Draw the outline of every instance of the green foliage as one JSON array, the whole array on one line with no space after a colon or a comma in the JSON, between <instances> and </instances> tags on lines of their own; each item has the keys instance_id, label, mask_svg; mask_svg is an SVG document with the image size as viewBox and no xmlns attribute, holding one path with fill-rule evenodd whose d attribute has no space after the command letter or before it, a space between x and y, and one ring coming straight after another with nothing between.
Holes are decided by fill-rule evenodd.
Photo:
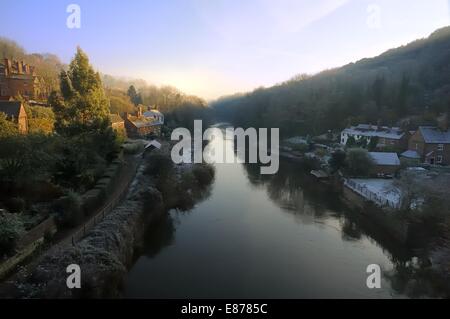
<instances>
[{"instance_id":1,"label":"green foliage","mask_svg":"<svg viewBox=\"0 0 450 319\"><path fill-rule=\"evenodd\" d=\"M5 204L8 209L11 213L20 213L24 212L25 208L26 208L26 204L25 200L19 197L14 197L7 200L6 200Z\"/></svg>"},{"instance_id":2,"label":"green foliage","mask_svg":"<svg viewBox=\"0 0 450 319\"><path fill-rule=\"evenodd\" d=\"M173 167L173 163L171 159L168 155L157 152L153 152L148 156L147 161L147 165L145 170L145 174L157 177L160 179L162 179L169 175L172 171Z\"/></svg>"},{"instance_id":3,"label":"green foliage","mask_svg":"<svg viewBox=\"0 0 450 319\"><path fill-rule=\"evenodd\" d=\"M26 105L25 109L28 117L28 125L30 133L41 133L48 134L52 133L54 128L55 116L53 111L51 108L38 106L30 106Z\"/></svg>"},{"instance_id":4,"label":"green foliage","mask_svg":"<svg viewBox=\"0 0 450 319\"><path fill-rule=\"evenodd\" d=\"M133 86L135 85L131 85L128 90L127 93L132 103L136 106L137 106L140 104L142 104L142 98L140 94L141 93L137 93L136 88Z\"/></svg>"},{"instance_id":5,"label":"green foliage","mask_svg":"<svg viewBox=\"0 0 450 319\"><path fill-rule=\"evenodd\" d=\"M130 113L134 113L135 109L134 105L131 101L128 95L123 92L124 91L110 89L110 90L105 91L110 101L110 113L115 114L123 114L126 112Z\"/></svg>"},{"instance_id":6,"label":"green foliage","mask_svg":"<svg viewBox=\"0 0 450 319\"><path fill-rule=\"evenodd\" d=\"M55 159L54 156L54 148L57 142L58 138L39 134L18 135L0 139L0 181L5 182L10 182L19 183L24 180L30 181L48 177Z\"/></svg>"},{"instance_id":7,"label":"green foliage","mask_svg":"<svg viewBox=\"0 0 450 319\"><path fill-rule=\"evenodd\" d=\"M125 154L138 154L138 153L143 151L144 149L144 145L140 142L135 142L133 143L126 143L122 145L123 149Z\"/></svg>"},{"instance_id":8,"label":"green foliage","mask_svg":"<svg viewBox=\"0 0 450 319\"><path fill-rule=\"evenodd\" d=\"M353 136L349 136L347 140L346 146L350 148L354 147L358 144L357 143L354 137Z\"/></svg>"},{"instance_id":9,"label":"green foliage","mask_svg":"<svg viewBox=\"0 0 450 319\"><path fill-rule=\"evenodd\" d=\"M76 192L70 191L67 195L61 198L55 202L54 209L57 214L56 219L58 226L65 228L69 228L74 227L78 225L82 222L84 216L82 206L82 202L81 198Z\"/></svg>"},{"instance_id":10,"label":"green foliage","mask_svg":"<svg viewBox=\"0 0 450 319\"><path fill-rule=\"evenodd\" d=\"M332 153L331 158L329 162L329 164L333 172L335 172L342 168L344 168L346 164L346 153L343 151L339 150Z\"/></svg>"},{"instance_id":11,"label":"green foliage","mask_svg":"<svg viewBox=\"0 0 450 319\"><path fill-rule=\"evenodd\" d=\"M371 138L369 143L368 146L368 150L371 151L371 152L376 150L379 140L379 138L375 136Z\"/></svg>"},{"instance_id":12,"label":"green foliage","mask_svg":"<svg viewBox=\"0 0 450 319\"><path fill-rule=\"evenodd\" d=\"M360 148L354 148L347 151L346 160L347 173L351 176L360 177L368 176L374 165L372 160L369 155L367 150Z\"/></svg>"},{"instance_id":13,"label":"green foliage","mask_svg":"<svg viewBox=\"0 0 450 319\"><path fill-rule=\"evenodd\" d=\"M60 86L62 97L57 96L53 93L49 100L56 116L56 129L58 133L65 135L75 135L81 131L85 132L91 130L95 131L104 127L103 123L109 124L109 102L104 92L99 74L95 72L90 64L87 56L79 47L75 56L69 66L68 71L62 71L60 75Z\"/></svg>"},{"instance_id":14,"label":"green foliage","mask_svg":"<svg viewBox=\"0 0 450 319\"><path fill-rule=\"evenodd\" d=\"M193 175L197 181L197 182L200 187L204 187L210 185L214 178L214 167L210 165L198 164L196 164L193 169L192 171Z\"/></svg>"},{"instance_id":15,"label":"green foliage","mask_svg":"<svg viewBox=\"0 0 450 319\"><path fill-rule=\"evenodd\" d=\"M0 255L5 254L9 254L13 252L16 247L17 242L20 237L24 232L24 228L23 223L19 215L15 214L4 213L0 213Z\"/></svg>"},{"instance_id":16,"label":"green foliage","mask_svg":"<svg viewBox=\"0 0 450 319\"><path fill-rule=\"evenodd\" d=\"M18 185L24 182L29 183L35 181L51 181L61 186L78 190L84 190L94 185L96 180L102 175L107 163L115 157L119 149L112 138L113 134L110 129L97 132L90 132L72 137L65 137L57 135L32 134L26 135L18 135L7 138L0 139L0 183Z\"/></svg>"},{"instance_id":17,"label":"green foliage","mask_svg":"<svg viewBox=\"0 0 450 319\"><path fill-rule=\"evenodd\" d=\"M12 122L8 120L7 119L5 114L0 112L0 138L10 137L18 134L18 130L17 125L16 125Z\"/></svg>"}]
</instances>

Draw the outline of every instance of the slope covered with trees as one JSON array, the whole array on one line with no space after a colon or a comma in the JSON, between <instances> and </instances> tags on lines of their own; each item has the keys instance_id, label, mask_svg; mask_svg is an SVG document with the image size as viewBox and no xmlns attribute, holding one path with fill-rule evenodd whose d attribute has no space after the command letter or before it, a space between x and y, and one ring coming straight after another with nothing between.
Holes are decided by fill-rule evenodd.
<instances>
[{"instance_id":1,"label":"slope covered with trees","mask_svg":"<svg viewBox=\"0 0 450 319\"><path fill-rule=\"evenodd\" d=\"M304 134L319 134L331 130L338 130L348 125L363 122L387 125L399 125L412 128L419 124L435 124L435 118L439 114L450 109L450 26L435 32L425 39L418 40L400 48L390 50L377 57L363 60L338 68L325 71L313 76L299 75L286 82L267 88L257 89L250 93L224 97L211 104L219 117L242 126L271 127L280 127L283 135Z\"/></svg>"}]
</instances>

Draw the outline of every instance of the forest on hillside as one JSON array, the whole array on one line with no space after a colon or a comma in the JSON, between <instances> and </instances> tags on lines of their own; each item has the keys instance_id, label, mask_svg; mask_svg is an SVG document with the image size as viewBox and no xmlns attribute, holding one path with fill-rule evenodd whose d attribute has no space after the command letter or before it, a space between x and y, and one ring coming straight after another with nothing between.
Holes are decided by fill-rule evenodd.
<instances>
[{"instance_id":1,"label":"forest on hillside","mask_svg":"<svg viewBox=\"0 0 450 319\"><path fill-rule=\"evenodd\" d=\"M244 127L279 127L282 135L287 136L298 134L321 134L330 130L339 130L350 124L365 123L388 125L398 125L405 128L414 128L422 124L434 125L439 114L450 111L450 26L436 31L427 38L415 41L405 46L390 50L377 57L363 60L338 68L324 71L313 76L301 74L285 82L269 88L260 88L249 93L223 97L211 104L216 114L222 119Z\"/></svg>"}]
</instances>

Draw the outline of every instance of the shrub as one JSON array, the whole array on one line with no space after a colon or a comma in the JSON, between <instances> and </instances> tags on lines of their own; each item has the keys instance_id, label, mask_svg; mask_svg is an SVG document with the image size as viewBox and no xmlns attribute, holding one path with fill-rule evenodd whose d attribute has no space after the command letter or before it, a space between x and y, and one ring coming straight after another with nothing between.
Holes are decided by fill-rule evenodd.
<instances>
[{"instance_id":1,"label":"shrub","mask_svg":"<svg viewBox=\"0 0 450 319\"><path fill-rule=\"evenodd\" d=\"M15 214L5 213L0 213L0 254L10 254L16 248L17 242L20 237L24 232L24 228L23 223L19 215Z\"/></svg>"},{"instance_id":2,"label":"shrub","mask_svg":"<svg viewBox=\"0 0 450 319\"><path fill-rule=\"evenodd\" d=\"M51 230L46 230L44 233L44 241L46 244L50 244L52 242L54 234L53 233Z\"/></svg>"},{"instance_id":3,"label":"shrub","mask_svg":"<svg viewBox=\"0 0 450 319\"><path fill-rule=\"evenodd\" d=\"M102 202L103 197L102 196L102 191L98 189L92 189L84 194L82 198L83 200L83 208L84 214L88 216L89 215L95 210L99 207Z\"/></svg>"},{"instance_id":4,"label":"shrub","mask_svg":"<svg viewBox=\"0 0 450 319\"><path fill-rule=\"evenodd\" d=\"M82 201L80 197L76 192L70 191L67 195L59 199L55 204L55 210L58 214L56 220L59 226L66 228L74 227L78 225L82 222L83 218Z\"/></svg>"},{"instance_id":5,"label":"shrub","mask_svg":"<svg viewBox=\"0 0 450 319\"><path fill-rule=\"evenodd\" d=\"M214 177L214 167L210 165L197 164L199 165L195 165L192 172L200 187L205 187L209 185L213 181Z\"/></svg>"},{"instance_id":6,"label":"shrub","mask_svg":"<svg viewBox=\"0 0 450 319\"><path fill-rule=\"evenodd\" d=\"M342 168L344 168L346 163L346 154L344 151L338 150L334 152L333 152L329 161L329 164L333 172L335 172Z\"/></svg>"},{"instance_id":7,"label":"shrub","mask_svg":"<svg viewBox=\"0 0 450 319\"><path fill-rule=\"evenodd\" d=\"M148 162L147 166L145 170L145 174L154 176L163 177L168 175L171 171L173 167L173 163L169 156L156 152L151 154L150 154L148 158Z\"/></svg>"},{"instance_id":8,"label":"shrub","mask_svg":"<svg viewBox=\"0 0 450 319\"><path fill-rule=\"evenodd\" d=\"M20 213L24 211L26 207L26 203L24 199L17 197L9 199L6 203L6 205L8 209L11 213Z\"/></svg>"},{"instance_id":9,"label":"shrub","mask_svg":"<svg viewBox=\"0 0 450 319\"><path fill-rule=\"evenodd\" d=\"M133 155L143 151L144 147L142 143L138 142L139 143L127 143L122 146L125 154L129 154Z\"/></svg>"},{"instance_id":10,"label":"shrub","mask_svg":"<svg viewBox=\"0 0 450 319\"><path fill-rule=\"evenodd\" d=\"M346 163L348 173L352 176L368 176L374 164L367 151L367 150L359 148L352 149L348 149Z\"/></svg>"}]
</instances>

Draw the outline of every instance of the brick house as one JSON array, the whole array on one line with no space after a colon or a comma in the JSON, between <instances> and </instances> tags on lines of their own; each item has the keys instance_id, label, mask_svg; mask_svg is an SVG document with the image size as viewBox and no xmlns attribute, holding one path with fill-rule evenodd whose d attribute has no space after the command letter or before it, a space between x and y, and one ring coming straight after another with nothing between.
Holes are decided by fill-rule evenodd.
<instances>
[{"instance_id":1,"label":"brick house","mask_svg":"<svg viewBox=\"0 0 450 319\"><path fill-rule=\"evenodd\" d=\"M7 119L17 124L18 129L20 133L26 134L28 131L28 120L26 112L24 107L22 103L18 101L0 101L0 113L4 113Z\"/></svg>"},{"instance_id":2,"label":"brick house","mask_svg":"<svg viewBox=\"0 0 450 319\"><path fill-rule=\"evenodd\" d=\"M9 59L4 59L3 63L0 62L0 100L6 100L10 97L15 97L20 95L27 100L46 100L48 96L48 93L42 77L36 75L34 67L24 63L23 61L13 61Z\"/></svg>"},{"instance_id":3,"label":"brick house","mask_svg":"<svg viewBox=\"0 0 450 319\"><path fill-rule=\"evenodd\" d=\"M159 136L161 133L161 128L163 124L163 120L164 118L161 113L153 113L146 114L150 116L145 116L142 111L142 107L140 105L136 114L131 116L129 113L125 113L125 128L128 136L132 138L144 138L151 135L155 135ZM161 115L162 117L157 116Z\"/></svg>"},{"instance_id":4,"label":"brick house","mask_svg":"<svg viewBox=\"0 0 450 319\"><path fill-rule=\"evenodd\" d=\"M421 126L409 140L409 150L401 155L404 157L412 159L416 158L421 162L433 165L450 165L450 131L441 128L429 126Z\"/></svg>"},{"instance_id":5,"label":"brick house","mask_svg":"<svg viewBox=\"0 0 450 319\"><path fill-rule=\"evenodd\" d=\"M373 138L377 138L377 148L381 149L388 148L400 152L406 150L408 146L409 133L404 131L397 127L393 127L379 126L367 124L359 124L359 125L350 127L345 129L341 132L341 139L340 143L343 145L347 144L349 138L351 137L357 142L363 139L367 140L367 146Z\"/></svg>"},{"instance_id":6,"label":"brick house","mask_svg":"<svg viewBox=\"0 0 450 319\"><path fill-rule=\"evenodd\" d=\"M400 168L400 160L398 157L397 153L379 152L369 152L370 157L374 163L374 166L371 172L372 175L394 175Z\"/></svg>"},{"instance_id":7,"label":"brick house","mask_svg":"<svg viewBox=\"0 0 450 319\"><path fill-rule=\"evenodd\" d=\"M110 114L109 117L110 117L111 127L115 130L124 130L125 128L125 122L123 118L120 115L116 114Z\"/></svg>"},{"instance_id":8,"label":"brick house","mask_svg":"<svg viewBox=\"0 0 450 319\"><path fill-rule=\"evenodd\" d=\"M110 118L111 126L113 130L120 134L126 135L125 124L125 120L118 114L110 114L109 116Z\"/></svg>"}]
</instances>

